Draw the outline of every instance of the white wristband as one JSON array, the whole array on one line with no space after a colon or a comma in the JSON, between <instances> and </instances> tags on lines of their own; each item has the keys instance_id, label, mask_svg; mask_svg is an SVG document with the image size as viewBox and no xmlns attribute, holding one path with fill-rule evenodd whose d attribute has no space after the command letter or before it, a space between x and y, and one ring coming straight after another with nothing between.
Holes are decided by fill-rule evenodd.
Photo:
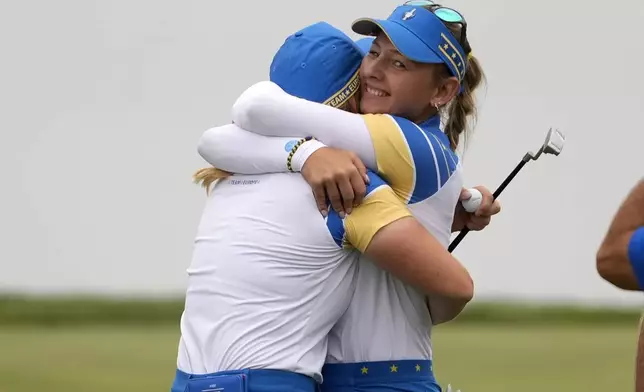
<instances>
[{"instance_id":1,"label":"white wristband","mask_svg":"<svg viewBox=\"0 0 644 392\"><path fill-rule=\"evenodd\" d=\"M294 172L300 172L309 157L315 152L319 149L327 146L321 142L315 139L304 142L300 147L299 147L293 156L291 162L292 168Z\"/></svg>"}]
</instances>

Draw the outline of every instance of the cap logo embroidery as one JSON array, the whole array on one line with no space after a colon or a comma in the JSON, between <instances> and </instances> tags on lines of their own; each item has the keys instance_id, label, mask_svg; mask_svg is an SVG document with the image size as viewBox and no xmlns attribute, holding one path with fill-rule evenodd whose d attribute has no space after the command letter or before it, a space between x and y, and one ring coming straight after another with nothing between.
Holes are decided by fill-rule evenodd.
<instances>
[{"instance_id":1,"label":"cap logo embroidery","mask_svg":"<svg viewBox=\"0 0 644 392\"><path fill-rule=\"evenodd\" d=\"M415 15L416 10L415 8L410 11L406 12L403 16L402 20L405 21L410 19L414 17Z\"/></svg>"}]
</instances>

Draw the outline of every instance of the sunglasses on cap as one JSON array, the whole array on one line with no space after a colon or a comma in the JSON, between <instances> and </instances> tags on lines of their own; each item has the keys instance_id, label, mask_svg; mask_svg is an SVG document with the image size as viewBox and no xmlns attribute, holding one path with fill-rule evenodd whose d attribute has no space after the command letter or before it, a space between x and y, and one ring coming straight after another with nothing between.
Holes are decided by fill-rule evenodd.
<instances>
[{"instance_id":1,"label":"sunglasses on cap","mask_svg":"<svg viewBox=\"0 0 644 392\"><path fill-rule=\"evenodd\" d=\"M446 7L429 0L412 0L405 3L403 5L411 6L428 7L428 9L442 21L448 23L456 23L461 25L461 29L460 33L459 42L467 54L471 51L469 44L466 41L466 35L467 23L462 15L457 11L451 8Z\"/></svg>"}]
</instances>

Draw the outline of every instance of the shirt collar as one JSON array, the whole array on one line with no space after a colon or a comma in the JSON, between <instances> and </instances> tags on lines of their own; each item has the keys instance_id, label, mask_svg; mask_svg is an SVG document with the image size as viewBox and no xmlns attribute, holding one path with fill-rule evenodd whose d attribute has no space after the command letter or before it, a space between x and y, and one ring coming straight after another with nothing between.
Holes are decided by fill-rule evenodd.
<instances>
[{"instance_id":1,"label":"shirt collar","mask_svg":"<svg viewBox=\"0 0 644 392\"><path fill-rule=\"evenodd\" d=\"M449 139L445 133L440 130L440 124L441 120L439 115L435 115L417 125L426 132L434 134L443 143L448 147L450 146Z\"/></svg>"}]
</instances>

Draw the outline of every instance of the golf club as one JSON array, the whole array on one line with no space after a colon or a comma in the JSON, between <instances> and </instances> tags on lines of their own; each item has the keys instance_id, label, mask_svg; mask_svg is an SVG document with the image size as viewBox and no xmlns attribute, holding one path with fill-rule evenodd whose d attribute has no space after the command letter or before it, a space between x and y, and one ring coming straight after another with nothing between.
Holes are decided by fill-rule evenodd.
<instances>
[{"instance_id":1,"label":"golf club","mask_svg":"<svg viewBox=\"0 0 644 392\"><path fill-rule=\"evenodd\" d=\"M528 162L532 160L536 160L543 154L549 154L557 156L561 153L565 143L565 137L562 132L557 129L553 130L551 127L545 140L545 141L536 154L529 151L526 154L515 168L505 179L492 195L495 201L503 191L515 177L525 165ZM464 238L470 230L466 226L450 244L448 248L449 252L452 252Z\"/></svg>"}]
</instances>

